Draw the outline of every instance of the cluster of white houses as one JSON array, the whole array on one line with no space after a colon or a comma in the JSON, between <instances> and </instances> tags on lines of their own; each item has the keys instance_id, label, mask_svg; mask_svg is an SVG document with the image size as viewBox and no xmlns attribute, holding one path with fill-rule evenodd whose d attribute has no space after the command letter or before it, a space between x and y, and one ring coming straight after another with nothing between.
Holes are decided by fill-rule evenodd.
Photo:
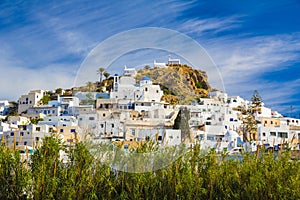
<instances>
[{"instance_id":1,"label":"cluster of white houses","mask_svg":"<svg viewBox=\"0 0 300 200\"><path fill-rule=\"evenodd\" d=\"M110 93L84 92L78 92L71 96L57 96L56 100L49 101L47 105L40 105L41 100L47 93L42 90L34 90L20 97L18 101L18 110L19 116L11 116L4 122L0 122L0 136L4 144L36 149L42 142L43 138L52 134L57 134L67 144L71 145L77 140L91 139L99 142L114 141L143 141L147 139L158 140L163 145L180 145L182 141L181 130L172 129L181 107L186 107L190 116L188 121L191 135L193 139L192 143L201 143L202 148L225 148L232 149L244 144L242 133L243 117L240 108L247 109L251 103L238 96L228 97L226 93L217 91L210 93L208 98L201 98L199 103L191 105L171 105L161 100L163 93L159 85L153 84L149 77L144 76L138 84L135 79L136 72L134 68L125 68L122 76L114 75L113 89ZM293 144L295 148L299 148L300 134L300 119L283 117L278 113L261 105L254 113L255 118L258 122L257 127L257 142L273 145L289 142ZM0 115L5 117L8 101L0 101ZM30 119L42 119L36 124L32 124ZM88 99L92 101L84 101Z\"/></svg>"}]
</instances>

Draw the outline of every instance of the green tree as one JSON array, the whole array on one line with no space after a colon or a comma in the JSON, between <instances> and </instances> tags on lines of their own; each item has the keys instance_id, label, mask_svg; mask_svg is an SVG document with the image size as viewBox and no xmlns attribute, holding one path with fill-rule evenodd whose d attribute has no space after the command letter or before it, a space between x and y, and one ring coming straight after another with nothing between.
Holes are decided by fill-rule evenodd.
<instances>
[{"instance_id":1,"label":"green tree","mask_svg":"<svg viewBox=\"0 0 300 200\"><path fill-rule=\"evenodd\" d=\"M5 146L0 146L0 199L14 200L15 199L26 199L26 195L25 191L29 191L30 172L27 166L26 168L27 163L23 162L19 151L14 151Z\"/></svg>"},{"instance_id":2,"label":"green tree","mask_svg":"<svg viewBox=\"0 0 300 200\"><path fill-rule=\"evenodd\" d=\"M257 90L254 90L251 100L251 103L253 107L257 107L256 108L261 106L262 104L262 99Z\"/></svg>"},{"instance_id":3,"label":"green tree","mask_svg":"<svg viewBox=\"0 0 300 200\"><path fill-rule=\"evenodd\" d=\"M190 141L194 140L193 139L191 135L189 124L190 117L190 113L188 109L185 107L181 107L175 120L173 128L176 129L180 129L181 131L181 138L183 142Z\"/></svg>"},{"instance_id":4,"label":"green tree","mask_svg":"<svg viewBox=\"0 0 300 200\"><path fill-rule=\"evenodd\" d=\"M257 123L254 116L250 113L246 113L248 114L243 118L243 123L241 127L241 130L243 134L243 139L248 142L251 141L256 141L258 139L257 136Z\"/></svg>"},{"instance_id":5,"label":"green tree","mask_svg":"<svg viewBox=\"0 0 300 200\"><path fill-rule=\"evenodd\" d=\"M105 71L103 74L106 80L109 78L110 75L111 74Z\"/></svg>"},{"instance_id":6,"label":"green tree","mask_svg":"<svg viewBox=\"0 0 300 200\"><path fill-rule=\"evenodd\" d=\"M32 172L32 177L34 181L32 187L32 193L35 199L57 199L56 195L56 191L57 191L60 185L61 180L58 175L62 168L62 164L60 157L60 152L65 150L61 141L61 140L56 137L52 136L51 137L47 137L43 139L43 145L35 151L31 158L31 165L30 165Z\"/></svg>"},{"instance_id":7,"label":"green tree","mask_svg":"<svg viewBox=\"0 0 300 200\"><path fill-rule=\"evenodd\" d=\"M102 78L103 74L105 71L105 69L103 68L99 68L98 70L97 68L97 72L99 75L99 82L102 83Z\"/></svg>"},{"instance_id":8,"label":"green tree","mask_svg":"<svg viewBox=\"0 0 300 200\"><path fill-rule=\"evenodd\" d=\"M149 65L145 65L144 68L144 70L149 70L151 67Z\"/></svg>"},{"instance_id":9,"label":"green tree","mask_svg":"<svg viewBox=\"0 0 300 200\"><path fill-rule=\"evenodd\" d=\"M62 94L62 90L64 89L60 88L57 88L55 91L55 93L61 95Z\"/></svg>"},{"instance_id":10,"label":"green tree","mask_svg":"<svg viewBox=\"0 0 300 200\"><path fill-rule=\"evenodd\" d=\"M39 121L42 121L44 119L40 118L31 118L30 121L31 123L37 125Z\"/></svg>"},{"instance_id":11,"label":"green tree","mask_svg":"<svg viewBox=\"0 0 300 200\"><path fill-rule=\"evenodd\" d=\"M39 103L43 105L47 105L48 103L51 99L49 94L46 94L46 95L42 97Z\"/></svg>"}]
</instances>

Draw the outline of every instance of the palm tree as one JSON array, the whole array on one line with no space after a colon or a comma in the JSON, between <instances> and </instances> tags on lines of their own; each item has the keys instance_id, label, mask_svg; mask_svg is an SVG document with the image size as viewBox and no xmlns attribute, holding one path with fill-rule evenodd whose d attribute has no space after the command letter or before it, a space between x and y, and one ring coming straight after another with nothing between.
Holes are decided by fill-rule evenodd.
<instances>
[{"instance_id":1,"label":"palm tree","mask_svg":"<svg viewBox=\"0 0 300 200\"><path fill-rule=\"evenodd\" d=\"M99 78L100 83L102 83L102 78L103 74L105 71L105 69L104 68L101 68L97 69L97 74L101 75L100 76L100 80Z\"/></svg>"},{"instance_id":2,"label":"palm tree","mask_svg":"<svg viewBox=\"0 0 300 200\"><path fill-rule=\"evenodd\" d=\"M103 74L104 75L106 80L109 78L110 75L111 74L105 71Z\"/></svg>"}]
</instances>

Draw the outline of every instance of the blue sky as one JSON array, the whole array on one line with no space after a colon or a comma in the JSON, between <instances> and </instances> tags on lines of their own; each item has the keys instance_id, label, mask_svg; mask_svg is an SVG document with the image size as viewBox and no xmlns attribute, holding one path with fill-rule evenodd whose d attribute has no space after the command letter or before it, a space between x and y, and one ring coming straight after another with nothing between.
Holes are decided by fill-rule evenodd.
<instances>
[{"instance_id":1,"label":"blue sky","mask_svg":"<svg viewBox=\"0 0 300 200\"><path fill-rule=\"evenodd\" d=\"M242 2L232 0L220 1L212 0L206 1L125 1L12 1L1 0L0 5L0 66L1 74L0 99L16 100L22 94L26 93L31 89L54 89L58 87L71 87L79 67L92 49L108 38L121 32L137 28L150 27L160 27L177 31L186 35L193 39L203 46L216 64L222 75L226 91L230 95L239 95L245 98L250 99L254 89L259 91L267 106L288 114L292 104L294 115L299 116L300 110L300 19L300 2L295 0L259 1L255 0ZM150 62L144 59L163 61L168 52L153 52L141 51L140 55L135 52L126 56L121 57L118 63L124 62L127 66L136 65L132 58L139 58L141 64Z\"/></svg>"}]
</instances>

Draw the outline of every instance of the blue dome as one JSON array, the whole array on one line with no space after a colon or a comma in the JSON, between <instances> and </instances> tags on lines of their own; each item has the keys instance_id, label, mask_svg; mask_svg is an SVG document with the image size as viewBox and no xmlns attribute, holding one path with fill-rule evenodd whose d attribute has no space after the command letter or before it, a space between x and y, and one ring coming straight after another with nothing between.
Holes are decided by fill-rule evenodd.
<instances>
[{"instance_id":1,"label":"blue dome","mask_svg":"<svg viewBox=\"0 0 300 200\"><path fill-rule=\"evenodd\" d=\"M142 81L150 81L150 78L148 76L144 76L142 79Z\"/></svg>"},{"instance_id":2,"label":"blue dome","mask_svg":"<svg viewBox=\"0 0 300 200\"><path fill-rule=\"evenodd\" d=\"M116 76L118 76L118 74L113 75Z\"/></svg>"}]
</instances>

